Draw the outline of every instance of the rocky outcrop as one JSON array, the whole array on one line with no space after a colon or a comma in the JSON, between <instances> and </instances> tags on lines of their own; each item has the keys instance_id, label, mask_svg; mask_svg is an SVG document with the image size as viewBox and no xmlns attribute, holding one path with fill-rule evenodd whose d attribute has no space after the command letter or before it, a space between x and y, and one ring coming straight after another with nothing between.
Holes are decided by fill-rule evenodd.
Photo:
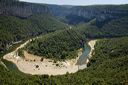
<instances>
[{"instance_id":1,"label":"rocky outcrop","mask_svg":"<svg viewBox=\"0 0 128 85\"><path fill-rule=\"evenodd\" d=\"M0 15L9 15L21 17L28 17L34 14L48 14L49 13L49 9L47 8L48 7L42 4L36 4L24 2L20 2L16 0L0 0Z\"/></svg>"},{"instance_id":2,"label":"rocky outcrop","mask_svg":"<svg viewBox=\"0 0 128 85\"><path fill-rule=\"evenodd\" d=\"M49 8L53 15L59 17L57 16L61 17L65 17L70 25L70 23L72 24L76 24L80 22L88 22L88 21L93 19L96 18L96 21L101 25L105 22L110 21L110 20L119 18L123 16L127 16L128 14L128 9L127 5L113 5L97 6L72 6L68 7L70 6L66 7L67 6L50 5L51 6L48 5Z\"/></svg>"},{"instance_id":3,"label":"rocky outcrop","mask_svg":"<svg viewBox=\"0 0 128 85\"><path fill-rule=\"evenodd\" d=\"M122 7L118 6L111 6L107 5L109 6L94 6L80 7L75 7L70 10L72 10L71 14L72 14L84 17L86 19L91 19L89 20L96 18L96 20L98 23L102 22L100 23L105 22L106 22L110 20L119 18L123 16L124 18L124 16L128 16L128 9L126 10L120 8Z\"/></svg>"},{"instance_id":4,"label":"rocky outcrop","mask_svg":"<svg viewBox=\"0 0 128 85\"><path fill-rule=\"evenodd\" d=\"M128 5L118 5L120 6L115 5L111 5L97 6L76 6L60 5L62 6L58 5L41 4L37 4L25 2L20 2L17 0L0 0L0 15L11 15L21 17L28 17L32 15L39 14L52 14L54 16L58 17L65 18L65 22L69 23L70 24L77 24L81 22L88 22L88 21L93 19L96 18L96 20L99 24L99 21L101 24L105 22L110 21L110 20L119 18L123 16L127 16L128 14Z\"/></svg>"}]
</instances>

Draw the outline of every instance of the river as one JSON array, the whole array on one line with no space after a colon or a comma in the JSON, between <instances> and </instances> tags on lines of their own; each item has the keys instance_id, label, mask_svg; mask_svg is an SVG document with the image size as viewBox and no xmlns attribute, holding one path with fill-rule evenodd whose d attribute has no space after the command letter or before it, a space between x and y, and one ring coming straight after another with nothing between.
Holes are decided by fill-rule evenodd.
<instances>
[{"instance_id":1,"label":"river","mask_svg":"<svg viewBox=\"0 0 128 85\"><path fill-rule=\"evenodd\" d=\"M76 66L76 62L73 63L75 64L70 64L73 62L69 60L70 61L64 62L60 62L65 66L59 67L58 68L55 64L54 66L54 62L49 62L49 58L48 61L46 58L45 61L41 62L33 62L23 60L25 59L19 58L20 59L18 62L17 58L15 58L20 56L15 55L16 57L14 57L15 52L19 49L23 47L32 40L29 40L27 41L23 44L22 43L19 47L18 46L16 50L3 56L3 59L7 59L5 60L10 61L14 63L15 64L11 64L7 62L8 63L5 63L9 69L10 71L10 68L14 68L12 69L17 70L17 68L22 72L27 74L38 75L45 75L43 74L52 75L62 75L68 73L66 72L70 73L74 73L80 70L87 68L87 63L86 63L89 53L90 55L93 50L94 50L94 46L96 41L94 40L89 41L89 42L84 44L84 49L82 54L79 58ZM37 66L38 64L40 68L36 70L35 71L36 67L35 69L35 63ZM10 66L7 65L9 64Z\"/></svg>"},{"instance_id":2,"label":"river","mask_svg":"<svg viewBox=\"0 0 128 85\"><path fill-rule=\"evenodd\" d=\"M89 47L88 43L85 43L84 46L83 52L81 56L79 58L77 62L77 65L84 65L85 64L89 54L91 50L90 45Z\"/></svg>"}]
</instances>

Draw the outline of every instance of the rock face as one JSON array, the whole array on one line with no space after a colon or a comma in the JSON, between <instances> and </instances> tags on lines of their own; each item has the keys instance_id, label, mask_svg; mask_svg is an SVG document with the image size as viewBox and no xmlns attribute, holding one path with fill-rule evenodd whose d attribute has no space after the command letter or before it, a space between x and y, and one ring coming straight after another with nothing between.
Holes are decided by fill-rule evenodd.
<instances>
[{"instance_id":1,"label":"rock face","mask_svg":"<svg viewBox=\"0 0 128 85\"><path fill-rule=\"evenodd\" d=\"M120 9L119 6L90 6L86 7L74 7L72 10L71 14L73 14L84 17L85 19L90 20L94 18L96 18L96 20L101 26L103 22L106 22L110 20L119 18L123 16L127 16L128 14L128 10Z\"/></svg>"},{"instance_id":2,"label":"rock face","mask_svg":"<svg viewBox=\"0 0 128 85\"><path fill-rule=\"evenodd\" d=\"M60 5L62 6L58 5L54 5L42 4L37 4L24 2L20 2L17 0L0 0L0 15L9 15L21 17L28 17L32 15L39 14L51 14L55 16L60 18L64 18L64 21L68 23L69 24L77 24L81 22L87 22L93 19L97 19L96 20L99 26L110 20L119 18L123 16L127 16L128 14L128 5L121 5L117 6L116 4L116 6L112 5L98 6L76 6Z\"/></svg>"},{"instance_id":3,"label":"rock face","mask_svg":"<svg viewBox=\"0 0 128 85\"><path fill-rule=\"evenodd\" d=\"M61 17L65 16L71 13L71 8L74 6L70 6L56 5L51 5L47 4L48 8L50 9L50 13L54 15L54 16Z\"/></svg>"},{"instance_id":4,"label":"rock face","mask_svg":"<svg viewBox=\"0 0 128 85\"><path fill-rule=\"evenodd\" d=\"M82 20L82 22L86 22L95 18L98 23L101 22L101 24L105 22L110 21L110 20L119 18L123 16L127 16L128 14L128 5L122 5L116 6L112 5L98 6L67 6L69 7L63 6L51 5L49 6L48 4L48 6L50 10L54 16L64 17L64 15L67 20L69 24L77 24L81 22Z\"/></svg>"},{"instance_id":5,"label":"rock face","mask_svg":"<svg viewBox=\"0 0 128 85\"><path fill-rule=\"evenodd\" d=\"M49 12L48 8L46 8L48 7L42 4L36 4L24 2L20 2L17 0L0 0L0 15L9 15L21 17L28 17L34 14L48 14Z\"/></svg>"}]
</instances>

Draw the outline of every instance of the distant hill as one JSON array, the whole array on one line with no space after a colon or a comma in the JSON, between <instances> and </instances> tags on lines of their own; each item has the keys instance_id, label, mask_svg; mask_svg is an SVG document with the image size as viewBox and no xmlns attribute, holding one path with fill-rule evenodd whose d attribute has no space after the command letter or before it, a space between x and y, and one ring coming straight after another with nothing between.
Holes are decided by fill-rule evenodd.
<instances>
[{"instance_id":1,"label":"distant hill","mask_svg":"<svg viewBox=\"0 0 128 85\"><path fill-rule=\"evenodd\" d=\"M65 7L67 6L52 5L48 5L49 8L51 13L55 16L60 18L67 23L71 24L75 24L73 25L83 22L87 22L95 18L96 18L97 25L98 27L102 27L105 23L111 21L111 20L121 18L123 16L128 16L128 5L100 5L84 6L74 6L68 7L70 6Z\"/></svg>"},{"instance_id":2,"label":"distant hill","mask_svg":"<svg viewBox=\"0 0 128 85\"><path fill-rule=\"evenodd\" d=\"M115 37L128 36L128 17L123 17L121 18L112 20L107 23L105 23L103 27L99 28L96 26L97 22L96 23L96 19L94 19L91 21L90 22L77 25L78 32L79 31L80 31L82 35L83 33L86 37L91 38L103 38L107 37L105 38L109 37L107 38Z\"/></svg>"},{"instance_id":3,"label":"distant hill","mask_svg":"<svg viewBox=\"0 0 128 85\"><path fill-rule=\"evenodd\" d=\"M37 14L49 14L57 17L62 21L69 24L74 24L72 25L78 24L82 22L87 22L95 18L96 18L97 26L100 27L101 27L106 23L114 19L117 19L122 17L123 16L127 16L128 14L128 5L100 5L84 6L78 6L62 5L57 5L41 4L37 4L33 3L23 2L16 0L1 0L0 3L0 15L6 15L17 16L23 18L24 18Z\"/></svg>"}]
</instances>

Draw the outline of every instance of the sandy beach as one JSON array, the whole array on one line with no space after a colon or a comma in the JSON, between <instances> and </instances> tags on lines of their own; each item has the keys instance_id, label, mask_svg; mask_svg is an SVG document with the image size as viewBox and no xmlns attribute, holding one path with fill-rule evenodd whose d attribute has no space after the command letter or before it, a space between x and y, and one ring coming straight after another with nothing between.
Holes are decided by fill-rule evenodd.
<instances>
[{"instance_id":1,"label":"sandy beach","mask_svg":"<svg viewBox=\"0 0 128 85\"><path fill-rule=\"evenodd\" d=\"M80 71L80 66L82 70L83 68L84 70L87 66L87 62L85 65L79 66L80 65L76 65L76 63L82 53L82 52L79 51L78 53L78 57L75 59L67 60L62 62L58 61L59 62L54 63L54 61L50 59L43 59L43 61L41 61L41 57L30 54L25 51L24 50L25 58L19 57L21 56L16 55L17 50L23 47L28 43L29 43L30 39L29 41L27 41L19 47L14 51L3 56L3 59L5 59L14 63L15 65L16 63L16 65L21 72L34 75L41 75L45 74L50 75L62 75L68 73L66 72L70 73L74 73L78 71L79 69ZM90 57L94 49L94 46L96 42L96 40L92 40L88 42L88 43L91 48L91 51L90 51L89 55ZM88 60L87 61L88 63Z\"/></svg>"},{"instance_id":2,"label":"sandy beach","mask_svg":"<svg viewBox=\"0 0 128 85\"><path fill-rule=\"evenodd\" d=\"M88 42L88 46L89 45L91 49L89 54L89 58L93 57L92 56L92 52L94 51L94 47L95 45L97 40L92 40Z\"/></svg>"}]
</instances>

